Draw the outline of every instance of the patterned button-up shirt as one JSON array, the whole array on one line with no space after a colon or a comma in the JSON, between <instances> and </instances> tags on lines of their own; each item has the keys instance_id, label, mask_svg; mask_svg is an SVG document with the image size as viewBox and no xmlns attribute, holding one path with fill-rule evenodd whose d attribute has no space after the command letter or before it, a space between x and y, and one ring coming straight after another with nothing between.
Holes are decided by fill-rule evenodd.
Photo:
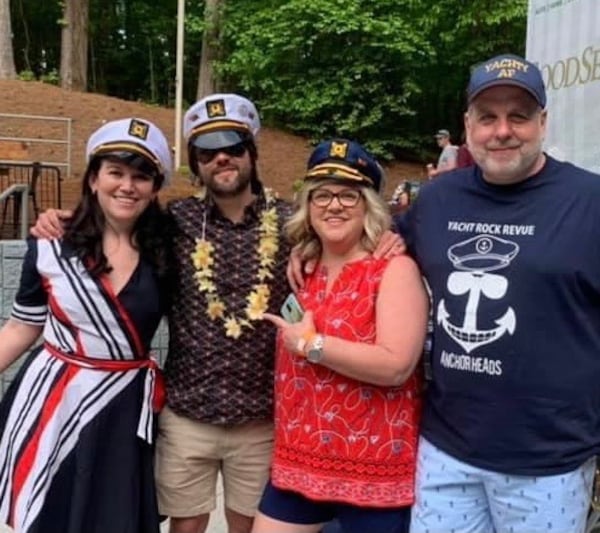
<instances>
[{"instance_id":1,"label":"patterned button-up shirt","mask_svg":"<svg viewBox=\"0 0 600 533\"><path fill-rule=\"evenodd\" d=\"M235 223L223 216L217 206L209 200L192 197L172 202L167 206L175 224L173 247L176 278L174 284L169 319L170 343L165 369L168 406L178 414L206 423L232 425L254 420L271 420L273 415L273 375L276 328L267 321L253 321L253 329L243 328L241 336L236 339L226 336L223 320L208 318L205 293L199 291L191 254L195 251L196 240L202 238L203 224L205 219L205 239L214 245L214 274L218 295L225 305L228 314L242 317L247 304L246 298L257 281L259 262L258 251L260 214L266 207L266 198L261 194L254 203L246 208L242 222ZM279 246L270 286L269 312L279 314L281 305L289 291L285 270L290 249L281 230ZM280 229L291 211L290 206L282 200L274 200Z\"/></svg>"}]
</instances>

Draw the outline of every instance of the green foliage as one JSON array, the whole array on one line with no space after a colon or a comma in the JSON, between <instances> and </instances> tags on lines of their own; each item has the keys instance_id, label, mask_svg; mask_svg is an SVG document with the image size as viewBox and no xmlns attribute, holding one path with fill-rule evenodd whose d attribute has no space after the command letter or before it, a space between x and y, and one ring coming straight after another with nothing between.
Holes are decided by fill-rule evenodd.
<instances>
[{"instance_id":1,"label":"green foliage","mask_svg":"<svg viewBox=\"0 0 600 533\"><path fill-rule=\"evenodd\" d=\"M18 79L22 81L32 81L36 79L35 74L33 71L29 70L23 70L18 73Z\"/></svg>"},{"instance_id":2,"label":"green foliage","mask_svg":"<svg viewBox=\"0 0 600 533\"><path fill-rule=\"evenodd\" d=\"M15 2L10 2L13 37L13 45L15 64L17 71L29 70L34 74L34 79L38 79L40 75L54 68L58 69L60 65L60 48L61 28L58 22L62 15L62 8L57 1L21 0Z\"/></svg>"},{"instance_id":3,"label":"green foliage","mask_svg":"<svg viewBox=\"0 0 600 533\"><path fill-rule=\"evenodd\" d=\"M219 46L221 61L216 67L222 89L245 93L257 103L265 122L305 135L314 141L334 135L357 139L381 157L425 158L429 151L438 152L431 133L442 127L451 129L457 142L462 126L465 88L471 66L499 52L524 53L527 7L527 0L471 0L467 2L452 0L225 0ZM175 99L176 0L90 0L89 35L89 90L129 99L171 105ZM60 65L60 44L63 5L61 0L20 0L11 4L16 69L22 79L37 79L56 84ZM184 80L184 99L193 102L195 98L202 38L205 27L203 1L186 0Z\"/></svg>"},{"instance_id":4,"label":"green foliage","mask_svg":"<svg viewBox=\"0 0 600 533\"><path fill-rule=\"evenodd\" d=\"M88 86L90 91L99 92L131 100L140 100L165 105L173 104L174 93L177 1L173 0L117 0L113 2L90 0L89 30ZM61 30L65 22L63 15L63 2L55 0L20 0L11 4L11 10L14 38L15 63L18 71L31 71L33 78L50 83L57 83L60 66ZM184 77L188 99L194 99L200 49L201 29L191 29L186 36L187 52ZM186 0L186 13L191 21L202 16L203 8L202 2Z\"/></svg>"},{"instance_id":5,"label":"green foliage","mask_svg":"<svg viewBox=\"0 0 600 533\"><path fill-rule=\"evenodd\" d=\"M292 190L294 194L300 192L304 185L304 180L302 179L297 179L293 181L292 186Z\"/></svg>"},{"instance_id":6,"label":"green foliage","mask_svg":"<svg viewBox=\"0 0 600 533\"><path fill-rule=\"evenodd\" d=\"M431 133L441 127L451 127L457 134L460 130L464 105L463 94L471 65L496 53L505 51L524 52L527 0L459 2L455 0L291 0L286 2L271 0L233 0L227 3L226 22L221 43L226 52L218 70L226 85L243 91L259 102L262 112L272 123L316 139L336 135L354 138L364 143L377 154L387 156L410 153L420 155L430 147L436 150Z\"/></svg>"},{"instance_id":7,"label":"green foliage","mask_svg":"<svg viewBox=\"0 0 600 533\"><path fill-rule=\"evenodd\" d=\"M218 70L223 77L241 88L260 102L262 111L276 124L316 139L334 135L355 138L381 153L391 146L402 146L406 137L405 118L413 116L420 92L417 75L423 58L433 53L433 49L417 29L407 0L354 0L344 1L318 0L292 0L275 6L273 2L249 2L247 11L241 3L229 4L223 44L232 49Z\"/></svg>"},{"instance_id":8,"label":"green foliage","mask_svg":"<svg viewBox=\"0 0 600 533\"><path fill-rule=\"evenodd\" d=\"M55 69L53 69L48 72L41 75L40 77L40 81L50 84L55 85L59 85L60 83L60 77L58 71Z\"/></svg>"},{"instance_id":9,"label":"green foliage","mask_svg":"<svg viewBox=\"0 0 600 533\"><path fill-rule=\"evenodd\" d=\"M175 15L176 7L174 0L132 0L113 2L90 1L90 90L100 92L127 99L167 104L172 101L175 66L174 48L176 27Z\"/></svg>"}]
</instances>

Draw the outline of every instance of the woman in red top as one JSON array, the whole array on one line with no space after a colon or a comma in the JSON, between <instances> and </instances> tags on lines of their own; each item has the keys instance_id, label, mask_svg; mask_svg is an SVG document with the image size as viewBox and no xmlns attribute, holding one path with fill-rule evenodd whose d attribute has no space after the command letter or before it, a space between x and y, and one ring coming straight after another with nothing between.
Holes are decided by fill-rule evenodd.
<instances>
[{"instance_id":1,"label":"woman in red top","mask_svg":"<svg viewBox=\"0 0 600 533\"><path fill-rule=\"evenodd\" d=\"M390 259L373 259L374 245L391 222L386 206L378 193L382 175L374 159L357 143L340 139L320 143L310 157L305 184L298 198L298 209L287 225L288 234L306 260L318 259L314 273L307 278L298 299L305 312L300 322L290 323L276 315L264 315L279 328L275 384L275 448L270 482L265 490L253 528L254 533L313 533L331 519L338 518L345 533L407 532L413 492L418 425L421 407L421 381L415 369L423 347L428 309L427 297L416 265L407 255Z\"/></svg>"}]
</instances>

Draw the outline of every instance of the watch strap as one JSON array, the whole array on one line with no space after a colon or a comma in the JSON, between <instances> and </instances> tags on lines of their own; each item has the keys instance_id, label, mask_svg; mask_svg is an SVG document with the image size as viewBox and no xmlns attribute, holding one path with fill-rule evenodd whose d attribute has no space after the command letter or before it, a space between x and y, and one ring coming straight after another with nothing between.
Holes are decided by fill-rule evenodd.
<instances>
[{"instance_id":1,"label":"watch strap","mask_svg":"<svg viewBox=\"0 0 600 533\"><path fill-rule=\"evenodd\" d=\"M316 334L313 338L311 342L308 347L307 360L312 363L320 363L323 357L324 336L320 334Z\"/></svg>"}]
</instances>

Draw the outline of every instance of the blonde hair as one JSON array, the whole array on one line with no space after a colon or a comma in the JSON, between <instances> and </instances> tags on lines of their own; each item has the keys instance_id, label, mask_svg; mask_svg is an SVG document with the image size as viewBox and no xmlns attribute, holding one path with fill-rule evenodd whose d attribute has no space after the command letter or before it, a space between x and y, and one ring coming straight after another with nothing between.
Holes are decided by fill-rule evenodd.
<instances>
[{"instance_id":1,"label":"blonde hair","mask_svg":"<svg viewBox=\"0 0 600 533\"><path fill-rule=\"evenodd\" d=\"M311 192L326 184L343 184L356 185L348 180L326 179L314 179L305 181L296 198L296 209L285 225L285 231L292 245L298 246L303 260L318 258L322 250L320 239L312 228L310 222L309 205ZM388 207L382 198L373 188L360 185L359 188L364 198L366 210L363 225L363 233L361 237L361 245L370 252L374 250L382 234L391 227L391 218Z\"/></svg>"}]
</instances>

